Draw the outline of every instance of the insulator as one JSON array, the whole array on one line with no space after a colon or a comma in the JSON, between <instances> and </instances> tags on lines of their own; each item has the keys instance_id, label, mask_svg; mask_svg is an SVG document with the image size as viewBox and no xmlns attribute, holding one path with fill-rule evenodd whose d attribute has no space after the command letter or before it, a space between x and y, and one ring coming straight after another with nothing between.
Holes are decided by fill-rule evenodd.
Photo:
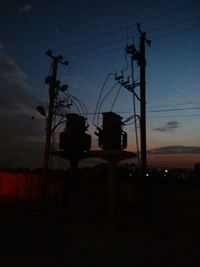
<instances>
[{"instance_id":1,"label":"insulator","mask_svg":"<svg viewBox=\"0 0 200 267\"><path fill-rule=\"evenodd\" d=\"M123 76L117 76L116 75L115 80L120 80L124 78Z\"/></svg>"},{"instance_id":2,"label":"insulator","mask_svg":"<svg viewBox=\"0 0 200 267\"><path fill-rule=\"evenodd\" d=\"M127 89L131 92L133 92L134 87L133 83L132 85L127 85L126 88Z\"/></svg>"},{"instance_id":3,"label":"insulator","mask_svg":"<svg viewBox=\"0 0 200 267\"><path fill-rule=\"evenodd\" d=\"M129 81L128 79L127 81L123 81L122 84L123 86L128 85Z\"/></svg>"},{"instance_id":4,"label":"insulator","mask_svg":"<svg viewBox=\"0 0 200 267\"><path fill-rule=\"evenodd\" d=\"M115 80L123 80L124 77L123 72L123 71L121 71L121 75L119 76L116 75L118 74L115 74Z\"/></svg>"},{"instance_id":5,"label":"insulator","mask_svg":"<svg viewBox=\"0 0 200 267\"><path fill-rule=\"evenodd\" d=\"M61 91L63 92L67 91L68 87L68 85L62 85L60 88Z\"/></svg>"}]
</instances>

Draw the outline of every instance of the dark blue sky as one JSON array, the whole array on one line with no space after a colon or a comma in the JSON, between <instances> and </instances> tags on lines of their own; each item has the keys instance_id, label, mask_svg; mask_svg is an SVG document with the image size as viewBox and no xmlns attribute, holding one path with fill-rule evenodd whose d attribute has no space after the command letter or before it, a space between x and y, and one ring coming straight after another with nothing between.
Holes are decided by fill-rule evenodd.
<instances>
[{"instance_id":1,"label":"dark blue sky","mask_svg":"<svg viewBox=\"0 0 200 267\"><path fill-rule=\"evenodd\" d=\"M136 27L136 22L142 22L142 27L147 33L148 38L152 40L152 46L146 50L147 62L147 128L148 132L147 139L149 149L165 146L174 145L199 146L200 85L200 47L200 1L133 1L129 0L95 1L83 1L79 0L71 1L0 1L0 25L1 83L1 122L4 126L0 133L4 140L1 146L3 151L8 149L42 150L41 143L44 138L44 129L43 120L35 111L35 107L40 103L48 103L47 95L48 89L43 80L49 71L50 60L45 54L46 49L51 49L57 53L61 53L69 62L68 67L60 66L58 76L63 83L67 81L71 93L83 100L87 107L89 112L94 112L100 90L107 74L111 72L119 72L126 68L125 75L130 75L130 69L125 58L124 48L134 40L137 47L139 42L139 37ZM132 111L132 96L122 88L113 111ZM129 126L126 130L130 133L129 142L129 149L135 150L135 138L132 132L134 126ZM102 106L102 111L109 110L116 91ZM111 77L104 91L109 90L115 81ZM135 78L139 77L137 65L135 65ZM29 119L32 115L36 116L34 122ZM169 127L171 122L175 127ZM124 117L132 115L127 113ZM12 165L13 159L8 163ZM91 127L91 133L95 130ZM9 161L6 157L5 163ZM171 111L161 111L168 109Z\"/></svg>"}]
</instances>

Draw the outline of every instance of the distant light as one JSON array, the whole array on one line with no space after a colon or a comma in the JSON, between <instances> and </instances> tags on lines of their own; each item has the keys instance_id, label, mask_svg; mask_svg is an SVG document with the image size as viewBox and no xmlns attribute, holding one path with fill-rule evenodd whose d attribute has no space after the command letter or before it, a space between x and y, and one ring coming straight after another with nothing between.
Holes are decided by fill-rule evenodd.
<instances>
[{"instance_id":1,"label":"distant light","mask_svg":"<svg viewBox=\"0 0 200 267\"><path fill-rule=\"evenodd\" d=\"M168 170L166 168L164 172L167 173L168 173Z\"/></svg>"},{"instance_id":2,"label":"distant light","mask_svg":"<svg viewBox=\"0 0 200 267\"><path fill-rule=\"evenodd\" d=\"M149 174L147 172L146 176L149 177Z\"/></svg>"}]
</instances>

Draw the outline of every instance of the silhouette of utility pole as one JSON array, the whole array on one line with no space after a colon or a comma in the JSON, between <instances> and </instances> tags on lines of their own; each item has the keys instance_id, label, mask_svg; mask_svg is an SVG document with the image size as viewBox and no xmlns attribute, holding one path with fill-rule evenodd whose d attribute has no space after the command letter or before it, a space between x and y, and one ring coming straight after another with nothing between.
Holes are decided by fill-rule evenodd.
<instances>
[{"instance_id":1,"label":"silhouette of utility pole","mask_svg":"<svg viewBox=\"0 0 200 267\"><path fill-rule=\"evenodd\" d=\"M47 171L49 168L50 151L51 147L52 131L52 125L54 114L54 104L56 97L57 97L60 83L60 81L57 81L57 73L58 63L60 63L64 65L68 65L68 61L62 61L63 57L61 55L55 56L52 55L52 50L47 50L46 55L53 59L52 66L52 71L51 75L46 77L45 82L50 85L49 86L49 101L48 114L46 120L46 139L45 146L44 165L44 169Z\"/></svg>"},{"instance_id":2,"label":"silhouette of utility pole","mask_svg":"<svg viewBox=\"0 0 200 267\"><path fill-rule=\"evenodd\" d=\"M136 49L134 45L131 45L126 47L126 51L127 53L132 55L132 60L136 60L137 61L140 68L140 83L139 81L140 87L140 98L136 97L140 100L140 129L141 157L141 169L144 176L146 173L147 166L146 149L146 74L145 70L146 66L145 51L145 46L147 43L150 47L151 41L146 38L146 33L141 30L140 25L141 24L137 24L137 28L140 34L140 42L139 51L137 50Z\"/></svg>"},{"instance_id":3,"label":"silhouette of utility pole","mask_svg":"<svg viewBox=\"0 0 200 267\"><path fill-rule=\"evenodd\" d=\"M151 41L146 38L146 33L141 31L140 26L140 24L138 24L138 30L140 33L140 59L138 63L139 63L140 69L140 96L141 102L140 100L141 122L141 166L143 174L146 174L147 165L146 152L146 73L145 69L146 67L145 50L145 46L146 42L150 47Z\"/></svg>"}]
</instances>

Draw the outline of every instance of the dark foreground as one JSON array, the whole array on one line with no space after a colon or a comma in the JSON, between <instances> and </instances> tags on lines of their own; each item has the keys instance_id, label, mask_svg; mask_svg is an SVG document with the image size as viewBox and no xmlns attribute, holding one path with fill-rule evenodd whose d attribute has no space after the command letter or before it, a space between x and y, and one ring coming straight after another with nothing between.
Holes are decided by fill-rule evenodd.
<instances>
[{"instance_id":1,"label":"dark foreground","mask_svg":"<svg viewBox=\"0 0 200 267\"><path fill-rule=\"evenodd\" d=\"M200 227L193 222L193 224L189 223L190 219L188 216L187 222L182 221L181 225L175 226L173 232L163 234L156 231L153 227L148 224L137 224L133 223L121 226L110 224L89 224L85 222L77 222L69 223L69 221L62 211L44 210L42 212L36 209L28 212L24 207L17 208L10 205L1 205L0 258L0 267L11 266L13 267L52 266L163 266L200 266Z\"/></svg>"}]
</instances>

